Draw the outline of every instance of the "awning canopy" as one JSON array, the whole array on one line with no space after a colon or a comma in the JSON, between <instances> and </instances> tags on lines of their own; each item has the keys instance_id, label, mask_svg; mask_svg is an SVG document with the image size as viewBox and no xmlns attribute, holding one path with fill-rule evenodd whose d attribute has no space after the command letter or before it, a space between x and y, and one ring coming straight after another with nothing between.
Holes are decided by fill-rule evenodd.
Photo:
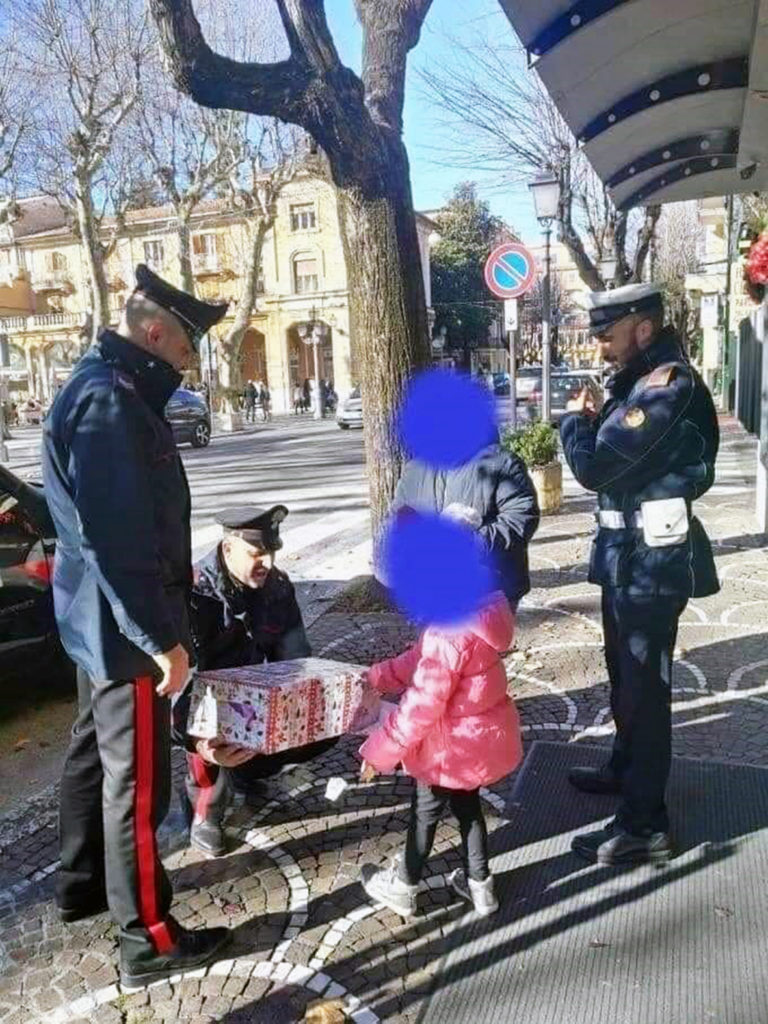
<instances>
[{"instance_id":1,"label":"awning canopy","mask_svg":"<svg viewBox=\"0 0 768 1024\"><path fill-rule=\"evenodd\" d=\"M548 91L619 208L768 189L768 0L502 0L503 6Z\"/></svg>"}]
</instances>

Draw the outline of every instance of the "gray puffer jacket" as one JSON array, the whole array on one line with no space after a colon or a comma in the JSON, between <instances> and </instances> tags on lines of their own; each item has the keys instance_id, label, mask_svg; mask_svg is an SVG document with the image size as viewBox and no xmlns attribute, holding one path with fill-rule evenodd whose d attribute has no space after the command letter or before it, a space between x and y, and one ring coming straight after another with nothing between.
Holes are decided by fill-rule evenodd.
<instances>
[{"instance_id":1,"label":"gray puffer jacket","mask_svg":"<svg viewBox=\"0 0 768 1024\"><path fill-rule=\"evenodd\" d=\"M540 515L534 488L523 461L494 443L485 449L471 462L452 470L436 470L416 460L407 463L397 488L392 510L394 514L407 507L416 511L440 513L455 503L471 506L482 516L482 525L478 531L492 555L499 578L499 586L513 605L530 589L527 546L538 526Z\"/></svg>"}]
</instances>

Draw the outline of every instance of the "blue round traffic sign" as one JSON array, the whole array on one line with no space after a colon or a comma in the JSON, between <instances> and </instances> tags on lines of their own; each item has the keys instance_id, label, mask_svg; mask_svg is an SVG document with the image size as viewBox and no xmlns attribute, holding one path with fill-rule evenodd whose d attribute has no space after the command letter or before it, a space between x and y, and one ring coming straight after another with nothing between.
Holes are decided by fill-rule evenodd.
<instances>
[{"instance_id":1,"label":"blue round traffic sign","mask_svg":"<svg viewBox=\"0 0 768 1024\"><path fill-rule=\"evenodd\" d=\"M520 243L508 242L497 247L490 255L485 265L485 281L492 293L500 299L513 299L521 296L532 288L536 278L535 258L531 252Z\"/></svg>"}]
</instances>

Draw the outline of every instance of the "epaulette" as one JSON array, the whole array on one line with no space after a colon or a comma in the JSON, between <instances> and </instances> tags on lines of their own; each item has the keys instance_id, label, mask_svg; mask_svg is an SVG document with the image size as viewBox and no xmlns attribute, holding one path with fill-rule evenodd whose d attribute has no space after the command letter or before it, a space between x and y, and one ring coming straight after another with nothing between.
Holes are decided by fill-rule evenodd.
<instances>
[{"instance_id":1,"label":"epaulette","mask_svg":"<svg viewBox=\"0 0 768 1024\"><path fill-rule=\"evenodd\" d=\"M663 364L655 368L648 377L645 383L645 387L649 388L654 387L668 387L677 375L678 369L677 364L672 363L670 364Z\"/></svg>"}]
</instances>

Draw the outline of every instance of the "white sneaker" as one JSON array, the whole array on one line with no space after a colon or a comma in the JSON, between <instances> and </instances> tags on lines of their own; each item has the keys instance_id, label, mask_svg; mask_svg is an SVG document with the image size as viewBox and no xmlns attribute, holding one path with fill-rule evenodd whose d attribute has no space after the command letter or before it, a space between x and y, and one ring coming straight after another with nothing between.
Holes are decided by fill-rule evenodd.
<instances>
[{"instance_id":1,"label":"white sneaker","mask_svg":"<svg viewBox=\"0 0 768 1024\"><path fill-rule=\"evenodd\" d=\"M472 903L475 911L482 916L489 916L497 912L499 908L499 903L495 893L494 881L492 875L482 882L467 878L463 869L456 869L449 877L449 883L459 896Z\"/></svg>"},{"instance_id":2,"label":"white sneaker","mask_svg":"<svg viewBox=\"0 0 768 1024\"><path fill-rule=\"evenodd\" d=\"M399 878L399 862L396 857L387 867L379 869L373 864L364 864L361 869L361 880L366 893L376 902L384 904L398 914L405 918L413 916L417 908L417 901L418 885L409 885Z\"/></svg>"}]
</instances>

